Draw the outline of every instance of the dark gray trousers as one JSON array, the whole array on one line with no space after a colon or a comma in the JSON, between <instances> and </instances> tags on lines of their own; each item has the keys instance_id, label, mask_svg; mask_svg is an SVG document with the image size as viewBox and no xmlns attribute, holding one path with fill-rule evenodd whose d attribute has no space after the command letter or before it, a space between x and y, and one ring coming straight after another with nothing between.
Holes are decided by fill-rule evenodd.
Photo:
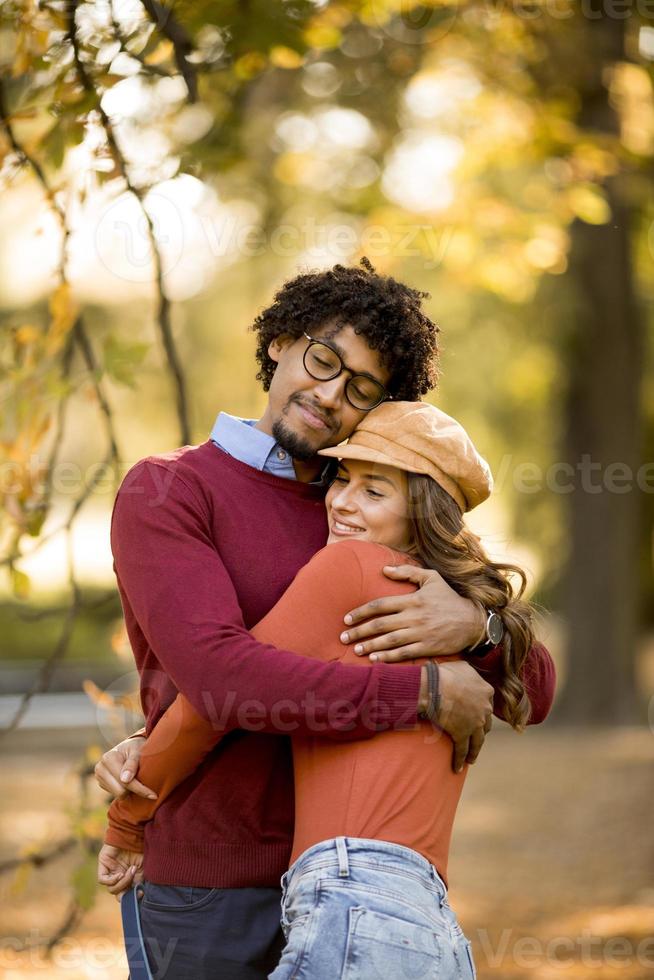
<instances>
[{"instance_id":1,"label":"dark gray trousers","mask_svg":"<svg viewBox=\"0 0 654 980\"><path fill-rule=\"evenodd\" d=\"M139 904L142 933L153 980L264 980L277 966L285 942L280 926L281 889L273 888L214 889L160 885L145 881L143 885L143 896Z\"/></svg>"}]
</instances>

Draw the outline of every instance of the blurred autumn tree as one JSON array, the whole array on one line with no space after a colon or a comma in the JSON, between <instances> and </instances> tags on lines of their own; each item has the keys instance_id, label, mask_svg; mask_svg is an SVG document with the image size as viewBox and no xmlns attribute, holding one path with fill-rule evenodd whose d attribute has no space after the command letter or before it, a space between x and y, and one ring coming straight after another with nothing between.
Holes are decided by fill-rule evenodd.
<instances>
[{"instance_id":1,"label":"blurred autumn tree","mask_svg":"<svg viewBox=\"0 0 654 980\"><path fill-rule=\"evenodd\" d=\"M642 4L621 13L606 3L414 0L235 0L75 2L5 2L0 7L3 190L34 180L57 224L59 245L48 304L8 305L0 343L1 423L2 509L0 543L16 596L27 598L30 588L20 560L60 528L43 531L53 503L53 481L75 396L84 393L89 426L103 426L104 456L72 501L62 526L70 538L80 511L106 475L120 476L124 434L116 424L115 385L134 385L150 346L153 324L173 393L180 442L196 437L185 377L215 370L203 347L192 363L175 321L165 263L166 242L156 219L157 190L185 175L219 191L223 200L246 200L257 220L238 245L234 277L252 285L251 307L270 298L257 292L256 281L276 284L287 266L266 267L267 257L297 258L278 232L312 221L337 233L344 258L368 253L378 268L431 290L446 340L445 405L464 413L497 449L496 472L509 454L510 499L520 537L538 542L544 595L565 612L570 655L559 714L572 722L626 721L642 717L635 692L634 665L638 633L652 618L651 563L654 473L647 474L649 493L629 479L654 449L654 406L647 327L651 320L654 123L652 88L654 29ZM140 214L149 252L152 320L127 331L113 330L77 300L70 258L81 211L128 198ZM47 688L54 664L65 655L74 624L86 602L69 546L69 599L53 654L13 721L17 724L33 692ZM533 486L518 478L510 458L529 462L542 476ZM199 305L187 319L195 342L202 341ZM239 263L257 271L242 276Z\"/></svg>"}]
</instances>

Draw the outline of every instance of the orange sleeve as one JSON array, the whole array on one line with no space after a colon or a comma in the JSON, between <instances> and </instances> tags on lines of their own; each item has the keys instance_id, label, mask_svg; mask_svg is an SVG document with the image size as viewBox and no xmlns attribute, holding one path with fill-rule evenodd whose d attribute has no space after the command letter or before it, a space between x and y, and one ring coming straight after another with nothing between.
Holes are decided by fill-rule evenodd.
<instances>
[{"instance_id":1,"label":"orange sleeve","mask_svg":"<svg viewBox=\"0 0 654 980\"><path fill-rule=\"evenodd\" d=\"M105 842L126 850L143 852L143 825L153 817L157 809L179 784L198 767L205 757L221 739L222 732L198 714L188 700L179 693L152 731L146 742L139 762L138 779L157 794L157 800L149 800L130 793L125 798L114 800L109 809L108 816L109 825L105 837Z\"/></svg>"},{"instance_id":2,"label":"orange sleeve","mask_svg":"<svg viewBox=\"0 0 654 980\"><path fill-rule=\"evenodd\" d=\"M344 614L372 596L362 596L362 570L359 557L361 545L353 542L344 542L321 549L300 572L273 608L251 631L257 640L286 648L304 656L334 661L342 658L348 648L340 642ZM193 772L220 740L222 732L198 714L186 698L180 693L160 719L148 738L140 760L138 779L157 793L157 799L152 801L131 794L112 803L109 809L109 825L104 842L126 850L142 852L143 848L143 827L179 783ZM395 595L414 588L381 577L388 591ZM380 567L387 558L385 548L378 553Z\"/></svg>"}]
</instances>

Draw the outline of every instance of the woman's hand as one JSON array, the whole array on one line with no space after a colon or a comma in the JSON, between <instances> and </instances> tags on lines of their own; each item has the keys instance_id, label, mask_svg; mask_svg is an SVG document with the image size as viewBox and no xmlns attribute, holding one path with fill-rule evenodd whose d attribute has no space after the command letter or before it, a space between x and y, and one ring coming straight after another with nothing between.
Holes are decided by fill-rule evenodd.
<instances>
[{"instance_id":1,"label":"woman's hand","mask_svg":"<svg viewBox=\"0 0 654 980\"><path fill-rule=\"evenodd\" d=\"M133 885L140 883L143 879L142 867L143 863L143 853L123 850L108 844L104 844L99 852L97 880L99 884L106 886L108 891L119 900L123 893Z\"/></svg>"},{"instance_id":2,"label":"woman's hand","mask_svg":"<svg viewBox=\"0 0 654 980\"><path fill-rule=\"evenodd\" d=\"M95 767L95 774L96 780L101 788L116 798L122 798L129 792L153 800L157 798L154 792L134 778L138 772L140 757L146 742L144 737L136 736L124 740L113 748L105 752Z\"/></svg>"},{"instance_id":3,"label":"woman's hand","mask_svg":"<svg viewBox=\"0 0 654 980\"><path fill-rule=\"evenodd\" d=\"M411 581L420 587L413 593L376 599L348 613L345 618L346 630L341 636L341 641L346 644L355 643L354 652L360 656L369 655L375 661L396 662L414 658L453 654L477 643L482 637L485 624L483 611L471 601L460 596L447 583L437 571L409 565L383 567L386 576L397 581Z\"/></svg>"}]
</instances>

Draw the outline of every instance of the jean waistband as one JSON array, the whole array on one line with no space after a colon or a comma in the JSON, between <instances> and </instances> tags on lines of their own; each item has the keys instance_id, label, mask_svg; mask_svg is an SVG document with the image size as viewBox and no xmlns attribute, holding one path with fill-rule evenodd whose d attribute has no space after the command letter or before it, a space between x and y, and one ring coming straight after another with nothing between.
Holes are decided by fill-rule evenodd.
<instances>
[{"instance_id":1,"label":"jean waistband","mask_svg":"<svg viewBox=\"0 0 654 980\"><path fill-rule=\"evenodd\" d=\"M400 871L420 879L426 884L437 886L444 898L447 894L447 887L434 866L416 851L405 846L372 839L341 837L321 842L304 851L296 860L290 869L282 877L282 887L285 888L291 876L296 877L320 868L338 867L339 877L349 877L350 865L361 865L373 862L378 864L381 871L387 868Z\"/></svg>"}]
</instances>

